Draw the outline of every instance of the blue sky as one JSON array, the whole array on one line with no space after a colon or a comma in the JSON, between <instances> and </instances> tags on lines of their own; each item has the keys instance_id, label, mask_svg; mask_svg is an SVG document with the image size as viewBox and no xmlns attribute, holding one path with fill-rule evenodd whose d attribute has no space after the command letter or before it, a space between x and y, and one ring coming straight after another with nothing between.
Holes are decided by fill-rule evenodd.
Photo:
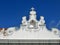
<instances>
[{"instance_id":1,"label":"blue sky","mask_svg":"<svg viewBox=\"0 0 60 45\"><path fill-rule=\"evenodd\" d=\"M34 7L37 12L37 18L39 21L39 16L41 16L41 15L45 17L46 23L47 28L50 29L53 27L55 27L59 29L60 29L60 0L0 0L0 28L3 28L4 26L4 28L16 26L19 26L21 22L22 18L22 16L27 16L27 20L28 19L29 13L31 7Z\"/></svg>"}]
</instances>

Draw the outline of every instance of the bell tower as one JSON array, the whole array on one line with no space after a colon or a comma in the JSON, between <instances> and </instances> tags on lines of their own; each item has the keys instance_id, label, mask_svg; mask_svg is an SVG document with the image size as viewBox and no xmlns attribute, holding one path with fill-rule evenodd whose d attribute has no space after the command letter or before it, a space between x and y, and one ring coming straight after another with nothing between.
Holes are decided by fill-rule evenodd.
<instances>
[{"instance_id":1,"label":"bell tower","mask_svg":"<svg viewBox=\"0 0 60 45\"><path fill-rule=\"evenodd\" d=\"M30 18L31 20L35 20L36 18L36 12L32 6L30 13Z\"/></svg>"},{"instance_id":2,"label":"bell tower","mask_svg":"<svg viewBox=\"0 0 60 45\"><path fill-rule=\"evenodd\" d=\"M36 12L32 6L30 13L29 18L30 16L28 23L29 26L27 27L32 28L36 28L37 24L36 13Z\"/></svg>"}]
</instances>

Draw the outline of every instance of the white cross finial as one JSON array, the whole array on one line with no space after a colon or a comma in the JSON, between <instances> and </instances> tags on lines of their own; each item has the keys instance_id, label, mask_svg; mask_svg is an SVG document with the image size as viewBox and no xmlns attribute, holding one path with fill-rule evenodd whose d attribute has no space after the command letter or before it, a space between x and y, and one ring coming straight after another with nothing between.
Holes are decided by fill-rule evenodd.
<instances>
[{"instance_id":1,"label":"white cross finial","mask_svg":"<svg viewBox=\"0 0 60 45\"><path fill-rule=\"evenodd\" d=\"M31 10L33 11L34 9L32 6Z\"/></svg>"}]
</instances>

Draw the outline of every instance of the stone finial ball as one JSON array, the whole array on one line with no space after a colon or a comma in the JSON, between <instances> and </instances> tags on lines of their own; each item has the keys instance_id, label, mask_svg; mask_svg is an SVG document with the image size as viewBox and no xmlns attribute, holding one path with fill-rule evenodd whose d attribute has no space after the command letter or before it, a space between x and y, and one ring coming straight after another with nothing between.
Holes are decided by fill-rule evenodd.
<instances>
[{"instance_id":1,"label":"stone finial ball","mask_svg":"<svg viewBox=\"0 0 60 45\"><path fill-rule=\"evenodd\" d=\"M39 17L42 19L44 19L44 17L42 16Z\"/></svg>"}]
</instances>

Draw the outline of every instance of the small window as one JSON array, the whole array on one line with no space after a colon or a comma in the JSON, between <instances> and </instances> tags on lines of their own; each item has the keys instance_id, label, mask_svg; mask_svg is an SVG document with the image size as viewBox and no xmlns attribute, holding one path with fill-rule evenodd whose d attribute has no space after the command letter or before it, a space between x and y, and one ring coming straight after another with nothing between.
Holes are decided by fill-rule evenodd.
<instances>
[{"instance_id":1,"label":"small window","mask_svg":"<svg viewBox=\"0 0 60 45\"><path fill-rule=\"evenodd\" d=\"M54 31L55 35L57 32L58 31Z\"/></svg>"},{"instance_id":2,"label":"small window","mask_svg":"<svg viewBox=\"0 0 60 45\"><path fill-rule=\"evenodd\" d=\"M36 25L36 23L33 19L30 23L32 25Z\"/></svg>"}]
</instances>

